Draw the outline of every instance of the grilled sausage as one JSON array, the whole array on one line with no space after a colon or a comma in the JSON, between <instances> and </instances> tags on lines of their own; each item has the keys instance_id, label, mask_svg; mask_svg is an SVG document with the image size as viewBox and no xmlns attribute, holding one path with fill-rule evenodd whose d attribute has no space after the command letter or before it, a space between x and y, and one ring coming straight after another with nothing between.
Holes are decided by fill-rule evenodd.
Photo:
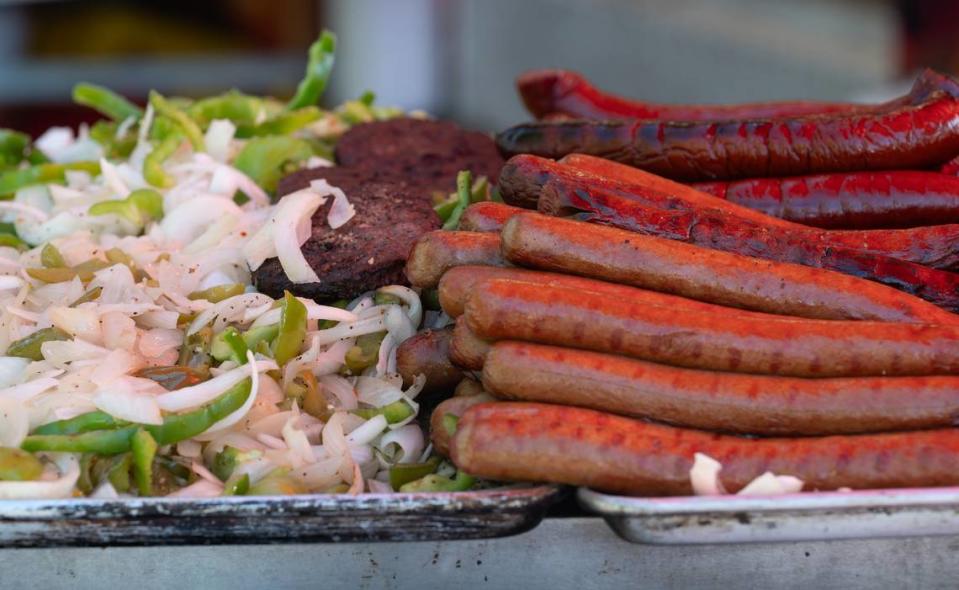
<instances>
[{"instance_id":1,"label":"grilled sausage","mask_svg":"<svg viewBox=\"0 0 959 590\"><path fill-rule=\"evenodd\" d=\"M832 271L754 258L612 228L529 213L524 213L509 219L502 233L503 251L508 260L518 265L581 275L668 293L717 304L778 314L827 319L864 319L888 321L955 321L955 316L891 288Z\"/></svg>"},{"instance_id":2,"label":"grilled sausage","mask_svg":"<svg viewBox=\"0 0 959 590\"><path fill-rule=\"evenodd\" d=\"M424 374L427 380L421 394L438 394L451 392L463 378L462 372L449 361L449 349L453 331L451 327L435 330L424 330L405 340L397 347L396 360L397 372L403 377L404 385L408 387L417 375Z\"/></svg>"},{"instance_id":3,"label":"grilled sausage","mask_svg":"<svg viewBox=\"0 0 959 590\"><path fill-rule=\"evenodd\" d=\"M954 426L959 412L959 376L874 377L811 379L715 372L672 367L609 354L509 341L496 343L487 354L483 368L483 387L499 399L572 405L705 430L764 435L827 435L923 429Z\"/></svg>"},{"instance_id":4,"label":"grilled sausage","mask_svg":"<svg viewBox=\"0 0 959 590\"><path fill-rule=\"evenodd\" d=\"M459 368L477 371L482 369L486 355L489 351L490 343L478 338L465 323L463 316L457 319L449 349L449 357L451 362Z\"/></svg>"},{"instance_id":5,"label":"grilled sausage","mask_svg":"<svg viewBox=\"0 0 959 590\"><path fill-rule=\"evenodd\" d=\"M416 241L409 255L406 266L406 275L413 287L428 288L435 288L445 271L455 266L469 264L500 266L507 266L501 255L499 238L496 234L472 232L450 231L439 230L425 234Z\"/></svg>"},{"instance_id":6,"label":"grilled sausage","mask_svg":"<svg viewBox=\"0 0 959 590\"><path fill-rule=\"evenodd\" d=\"M690 471L696 453L703 453L722 463L720 479L726 489L734 493L765 472L799 477L807 490L831 490L843 487L866 489L959 485L959 428L896 433L799 438L750 439L655 424L586 409L534 403L503 402L475 405L462 415L450 446L454 464L474 476L504 481L543 481L590 487L607 492L650 496L691 495Z\"/></svg>"},{"instance_id":7,"label":"grilled sausage","mask_svg":"<svg viewBox=\"0 0 959 590\"><path fill-rule=\"evenodd\" d=\"M471 406L494 401L493 397L484 392L469 396L459 396L450 398L437 405L430 417L430 437L436 452L443 456L449 456L449 445L451 434L444 423L444 417L448 414L458 418Z\"/></svg>"},{"instance_id":8,"label":"grilled sausage","mask_svg":"<svg viewBox=\"0 0 959 590\"><path fill-rule=\"evenodd\" d=\"M857 321L834 321L768 316L762 322L727 307L708 312L653 306L597 293L503 280L491 280L478 285L468 300L463 317L474 334L489 341L518 340L618 354L676 366L725 371L805 377L928 375L959 374L959 326Z\"/></svg>"},{"instance_id":9,"label":"grilled sausage","mask_svg":"<svg viewBox=\"0 0 959 590\"><path fill-rule=\"evenodd\" d=\"M519 207L515 207L502 203L486 201L469 205L460 218L458 229L462 231L487 232L498 232L508 218L523 210Z\"/></svg>"}]
</instances>

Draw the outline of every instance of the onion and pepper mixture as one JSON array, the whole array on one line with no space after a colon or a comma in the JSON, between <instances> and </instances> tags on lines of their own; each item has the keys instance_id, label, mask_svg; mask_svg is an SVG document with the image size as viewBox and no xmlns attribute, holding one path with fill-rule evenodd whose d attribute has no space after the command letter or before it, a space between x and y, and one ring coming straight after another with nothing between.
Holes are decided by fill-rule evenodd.
<instances>
[{"instance_id":1,"label":"onion and pepper mixture","mask_svg":"<svg viewBox=\"0 0 959 590\"><path fill-rule=\"evenodd\" d=\"M250 272L275 255L293 283L319 280L299 249L310 233L312 215L328 199L334 200L325 221L335 229L355 215L346 194L323 181L274 202L270 195L282 175L294 168L328 165L336 137L354 123L397 116L400 111L373 106L371 94L327 112L316 106L332 67L335 38L326 32L311 48L306 75L289 103L232 92L196 101L152 94L144 110L104 88L82 83L75 88L74 99L107 117L88 129L53 128L35 142L18 132L0 131L0 365L0 498L38 498L152 496L208 497L225 495L454 490L472 482L432 456L416 419L422 378L406 389L395 371L396 345L414 334L425 318L418 293L396 284L325 306L287 293L278 301L254 290Z\"/></svg>"}]
</instances>

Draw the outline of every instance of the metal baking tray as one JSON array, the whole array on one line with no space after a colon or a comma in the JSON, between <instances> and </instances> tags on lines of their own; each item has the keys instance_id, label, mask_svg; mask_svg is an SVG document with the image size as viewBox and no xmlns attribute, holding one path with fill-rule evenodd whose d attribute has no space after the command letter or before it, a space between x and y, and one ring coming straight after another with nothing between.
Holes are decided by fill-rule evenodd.
<instances>
[{"instance_id":1,"label":"metal baking tray","mask_svg":"<svg viewBox=\"0 0 959 590\"><path fill-rule=\"evenodd\" d=\"M79 499L71 500L0 500L0 547L97 546L136 545L221 544L296 542L415 541L503 537L528 531L540 523L548 507L563 497L567 489L556 486L519 487L512 486L472 492L417 494L313 495L270 497L226 497L206 499L151 498L114 500Z\"/></svg>"},{"instance_id":2,"label":"metal baking tray","mask_svg":"<svg viewBox=\"0 0 959 590\"><path fill-rule=\"evenodd\" d=\"M584 488L578 490L578 502L587 510L601 515L619 536L634 543L671 545L682 544L746 543L940 535L959 535L959 487L900 489L802 493L769 497L717 496L649 498L608 495Z\"/></svg>"}]
</instances>

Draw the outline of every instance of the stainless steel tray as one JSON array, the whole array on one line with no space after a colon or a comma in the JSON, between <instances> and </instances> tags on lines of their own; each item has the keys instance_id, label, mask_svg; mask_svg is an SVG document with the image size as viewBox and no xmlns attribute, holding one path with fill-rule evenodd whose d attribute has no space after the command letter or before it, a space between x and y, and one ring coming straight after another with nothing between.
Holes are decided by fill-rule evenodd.
<instances>
[{"instance_id":1,"label":"stainless steel tray","mask_svg":"<svg viewBox=\"0 0 959 590\"><path fill-rule=\"evenodd\" d=\"M208 499L180 499L152 498L103 501L91 499L59 500L0 501L0 547L85 546L265 543L278 542L425 541L430 540L491 538L529 531L541 521L547 508L563 496L565 489L557 486L518 487L513 486L473 492L422 494L314 495L271 497L228 497Z\"/></svg>"},{"instance_id":2,"label":"stainless steel tray","mask_svg":"<svg viewBox=\"0 0 959 590\"><path fill-rule=\"evenodd\" d=\"M616 533L628 541L647 544L699 544L823 540L880 537L897 537L959 534L959 487L943 488L898 489L867 491L802 493L770 497L720 496L645 498L609 495L582 488L578 489L578 500L583 507L602 516Z\"/></svg>"}]
</instances>

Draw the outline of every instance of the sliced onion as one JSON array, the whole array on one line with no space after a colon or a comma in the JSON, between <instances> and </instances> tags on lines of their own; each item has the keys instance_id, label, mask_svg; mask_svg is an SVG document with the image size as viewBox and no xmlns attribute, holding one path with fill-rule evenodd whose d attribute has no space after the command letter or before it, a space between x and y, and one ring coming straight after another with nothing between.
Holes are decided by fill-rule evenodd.
<instances>
[{"instance_id":1,"label":"sliced onion","mask_svg":"<svg viewBox=\"0 0 959 590\"><path fill-rule=\"evenodd\" d=\"M779 495L797 493L803 489L804 481L792 476L777 476L770 472L766 472L753 480L737 493L737 495L751 496L768 495Z\"/></svg>"},{"instance_id":2,"label":"sliced onion","mask_svg":"<svg viewBox=\"0 0 959 590\"><path fill-rule=\"evenodd\" d=\"M90 493L89 498L108 500L112 500L120 498L120 496L114 487L109 481L105 481Z\"/></svg>"},{"instance_id":3,"label":"sliced onion","mask_svg":"<svg viewBox=\"0 0 959 590\"><path fill-rule=\"evenodd\" d=\"M719 495L727 493L723 487L719 478L719 474L722 468L721 464L713 458L701 453L695 453L693 466L690 471L690 479L694 495Z\"/></svg>"},{"instance_id":4,"label":"sliced onion","mask_svg":"<svg viewBox=\"0 0 959 590\"><path fill-rule=\"evenodd\" d=\"M54 460L60 473L59 478L52 480L30 481L0 481L0 499L47 499L68 498L72 496L74 487L80 475L79 462L73 454L56 454Z\"/></svg>"},{"instance_id":5,"label":"sliced onion","mask_svg":"<svg viewBox=\"0 0 959 590\"><path fill-rule=\"evenodd\" d=\"M130 422L154 425L162 424L163 420L160 408L155 397L151 395L137 393L130 391L114 390L112 391L101 391L94 396L93 403L98 409L116 418Z\"/></svg>"},{"instance_id":6,"label":"sliced onion","mask_svg":"<svg viewBox=\"0 0 959 590\"><path fill-rule=\"evenodd\" d=\"M366 421L349 433L346 437L347 441L352 445L365 445L369 444L384 431L387 429L388 425L386 418L382 415L378 414Z\"/></svg>"},{"instance_id":7,"label":"sliced onion","mask_svg":"<svg viewBox=\"0 0 959 590\"><path fill-rule=\"evenodd\" d=\"M159 226L169 241L181 244L188 244L197 238L211 225L223 217L230 215L240 216L241 212L240 208L230 199L221 196L207 195L198 195L167 212Z\"/></svg>"},{"instance_id":8,"label":"sliced onion","mask_svg":"<svg viewBox=\"0 0 959 590\"><path fill-rule=\"evenodd\" d=\"M222 119L214 119L209 125L204 137L204 143L207 154L215 160L219 162L225 162L229 154L229 150L237 127L230 120Z\"/></svg>"},{"instance_id":9,"label":"sliced onion","mask_svg":"<svg viewBox=\"0 0 959 590\"><path fill-rule=\"evenodd\" d=\"M290 456L293 463L294 468L314 462L314 457L310 443L305 433L300 429L296 427L296 423L299 417L298 411L294 411L285 423L281 431L282 435L287 447L291 450Z\"/></svg>"},{"instance_id":10,"label":"sliced onion","mask_svg":"<svg viewBox=\"0 0 959 590\"><path fill-rule=\"evenodd\" d=\"M29 432L30 426L29 412L25 404L21 401L5 397L0 397L0 447L19 448L25 438Z\"/></svg>"},{"instance_id":11,"label":"sliced onion","mask_svg":"<svg viewBox=\"0 0 959 590\"><path fill-rule=\"evenodd\" d=\"M237 410L215 424L211 428L207 429L206 433L217 432L226 429L243 419L248 413L256 401L259 390L259 370L251 370L251 391L245 403ZM257 362L252 351L247 351L248 366L253 367L257 366ZM275 369L275 362L273 366Z\"/></svg>"},{"instance_id":12,"label":"sliced onion","mask_svg":"<svg viewBox=\"0 0 959 590\"><path fill-rule=\"evenodd\" d=\"M28 382L8 387L0 390L0 398L16 400L25 402L46 391L57 387L60 383L55 379L47 377L32 380Z\"/></svg>"},{"instance_id":13,"label":"sliced onion","mask_svg":"<svg viewBox=\"0 0 959 590\"><path fill-rule=\"evenodd\" d=\"M389 368L390 355L395 353L396 343L392 335L388 333L382 340L378 353L377 362L375 366L375 371L377 376L383 376L388 372Z\"/></svg>"},{"instance_id":14,"label":"sliced onion","mask_svg":"<svg viewBox=\"0 0 959 590\"><path fill-rule=\"evenodd\" d=\"M316 490L322 490L333 486L340 482L339 473L341 465L344 461L344 457L340 455L320 458L316 462L304 466L294 472L295 476L303 482L309 489Z\"/></svg>"},{"instance_id":15,"label":"sliced onion","mask_svg":"<svg viewBox=\"0 0 959 590\"><path fill-rule=\"evenodd\" d=\"M116 167L104 158L100 158L101 176L105 185L110 189L117 198L123 198L127 196L130 190L119 175Z\"/></svg>"},{"instance_id":16,"label":"sliced onion","mask_svg":"<svg viewBox=\"0 0 959 590\"><path fill-rule=\"evenodd\" d=\"M356 409L358 407L356 391L350 382L341 376L335 375L327 375L319 377L319 381L324 387L328 391L334 395L339 403L339 408L346 410Z\"/></svg>"},{"instance_id":17,"label":"sliced onion","mask_svg":"<svg viewBox=\"0 0 959 590\"><path fill-rule=\"evenodd\" d=\"M411 321L403 311L401 307L397 305L389 305L384 317L384 324L387 330L395 342L402 342L416 333L416 328Z\"/></svg>"},{"instance_id":18,"label":"sliced onion","mask_svg":"<svg viewBox=\"0 0 959 590\"><path fill-rule=\"evenodd\" d=\"M337 187L330 185L326 179L318 179L310 182L311 189L324 196L331 195L334 197L334 201L327 216L327 222L330 227L335 230L349 222L355 215L355 208L349 201L343 190Z\"/></svg>"},{"instance_id":19,"label":"sliced onion","mask_svg":"<svg viewBox=\"0 0 959 590\"><path fill-rule=\"evenodd\" d=\"M25 370L31 361L25 358L5 356L0 356L0 388L4 388L9 387L18 382L22 379Z\"/></svg>"},{"instance_id":20,"label":"sliced onion","mask_svg":"<svg viewBox=\"0 0 959 590\"><path fill-rule=\"evenodd\" d=\"M304 304L307 310L307 320L325 320L341 322L355 322L358 318L354 313L337 307L320 305L311 300L297 297L297 299ZM273 324L279 322L282 311L279 307L274 309L270 309L257 317L252 326L256 327Z\"/></svg>"},{"instance_id":21,"label":"sliced onion","mask_svg":"<svg viewBox=\"0 0 959 590\"><path fill-rule=\"evenodd\" d=\"M272 221L273 242L278 259L288 279L295 284L312 283L319 282L319 278L303 254L301 246L309 235L303 237L299 235L298 228L305 223L309 223L313 215L326 199L313 191L300 191L283 197L276 208Z\"/></svg>"},{"instance_id":22,"label":"sliced onion","mask_svg":"<svg viewBox=\"0 0 959 590\"><path fill-rule=\"evenodd\" d=\"M223 484L219 484L203 479L199 479L196 482L169 494L165 497L172 498L212 498L222 496L224 489Z\"/></svg>"},{"instance_id":23,"label":"sliced onion","mask_svg":"<svg viewBox=\"0 0 959 590\"><path fill-rule=\"evenodd\" d=\"M385 323L382 317L377 317L350 323L341 323L331 328L314 332L313 334L319 337L319 341L321 345L326 345L345 338L351 338L383 331L385 328Z\"/></svg>"},{"instance_id":24,"label":"sliced onion","mask_svg":"<svg viewBox=\"0 0 959 590\"><path fill-rule=\"evenodd\" d=\"M363 492L364 486L364 479L360 467L354 461L353 468L353 473L352 482L346 493L355 496Z\"/></svg>"},{"instance_id":25,"label":"sliced onion","mask_svg":"<svg viewBox=\"0 0 959 590\"><path fill-rule=\"evenodd\" d=\"M157 402L162 410L170 412L176 412L194 408L208 403L245 379L256 375L260 372L277 369L276 363L271 360L260 360L248 365L242 365L204 382L191 386L168 392L157 397Z\"/></svg>"},{"instance_id":26,"label":"sliced onion","mask_svg":"<svg viewBox=\"0 0 959 590\"><path fill-rule=\"evenodd\" d=\"M418 425L410 424L384 434L376 445L385 456L399 463L408 463L415 462L421 454L425 446L425 442L422 430ZM398 447L399 451L392 448L392 444Z\"/></svg>"},{"instance_id":27,"label":"sliced onion","mask_svg":"<svg viewBox=\"0 0 959 590\"><path fill-rule=\"evenodd\" d=\"M394 491L391 485L387 482L383 482L376 479L367 479L366 482L370 492L376 494L386 494L391 493Z\"/></svg>"},{"instance_id":28,"label":"sliced onion","mask_svg":"<svg viewBox=\"0 0 959 590\"><path fill-rule=\"evenodd\" d=\"M383 407L401 399L404 395L400 389L381 379L372 377L358 377L356 383L356 389L358 401L377 408Z\"/></svg>"},{"instance_id":29,"label":"sliced onion","mask_svg":"<svg viewBox=\"0 0 959 590\"><path fill-rule=\"evenodd\" d=\"M271 297L258 293L244 293L226 299L201 312L191 323L186 332L187 336L193 335L205 326L216 319L223 324L241 318L247 309L273 303Z\"/></svg>"},{"instance_id":30,"label":"sliced onion","mask_svg":"<svg viewBox=\"0 0 959 590\"><path fill-rule=\"evenodd\" d=\"M379 289L380 292L398 297L407 305L407 314L413 325L414 329L421 324L423 317L423 307L419 295L414 291L407 287L399 285L390 285Z\"/></svg>"}]
</instances>

